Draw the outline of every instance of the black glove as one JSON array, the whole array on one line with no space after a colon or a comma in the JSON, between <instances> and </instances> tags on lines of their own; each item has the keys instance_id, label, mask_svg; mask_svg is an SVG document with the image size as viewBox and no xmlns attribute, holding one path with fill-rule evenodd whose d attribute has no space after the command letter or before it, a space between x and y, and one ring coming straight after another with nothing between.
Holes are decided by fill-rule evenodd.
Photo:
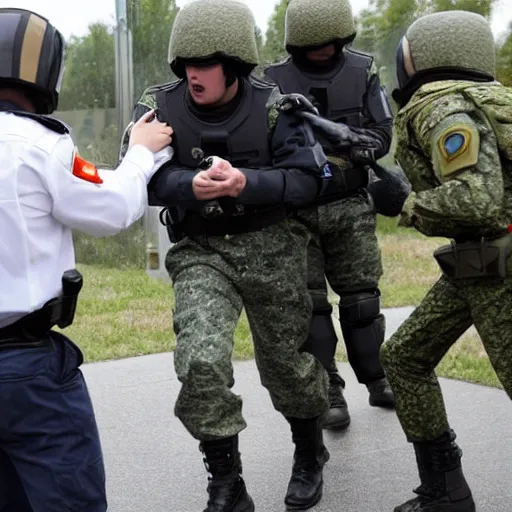
<instances>
[{"instance_id":1,"label":"black glove","mask_svg":"<svg viewBox=\"0 0 512 512\"><path fill-rule=\"evenodd\" d=\"M330 143L333 147L340 148L349 148L360 143L360 136L352 131L348 126L342 123L338 123L331 121L309 111L302 111L298 110L295 114L307 120L311 126L315 134Z\"/></svg>"},{"instance_id":2,"label":"black glove","mask_svg":"<svg viewBox=\"0 0 512 512\"><path fill-rule=\"evenodd\" d=\"M331 121L320 116L318 110L306 97L301 94L294 93L292 94L283 95L276 104L279 111L285 113L289 113L306 120L308 122L316 136L324 140L335 148L349 151L349 156L352 161L366 164L375 162L375 142L372 138L353 130L345 124Z\"/></svg>"},{"instance_id":3,"label":"black glove","mask_svg":"<svg viewBox=\"0 0 512 512\"><path fill-rule=\"evenodd\" d=\"M305 113L307 112L317 116L319 115L319 111L304 95L297 93L290 93L292 94L281 95L281 97L277 100L276 105L277 109L281 112L291 114ZM302 117L301 115L298 117Z\"/></svg>"},{"instance_id":4,"label":"black glove","mask_svg":"<svg viewBox=\"0 0 512 512\"><path fill-rule=\"evenodd\" d=\"M411 191L411 186L401 168L396 166L392 170L375 163L370 165L379 179L369 184L367 189L373 200L377 212L388 217L395 217L399 215L402 210L404 204Z\"/></svg>"}]
</instances>

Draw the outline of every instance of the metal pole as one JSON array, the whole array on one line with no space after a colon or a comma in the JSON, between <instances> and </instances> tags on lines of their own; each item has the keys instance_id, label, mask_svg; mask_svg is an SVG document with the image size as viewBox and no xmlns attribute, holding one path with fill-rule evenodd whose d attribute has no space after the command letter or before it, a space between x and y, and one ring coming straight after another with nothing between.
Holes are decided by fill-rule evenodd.
<instances>
[{"instance_id":1,"label":"metal pole","mask_svg":"<svg viewBox=\"0 0 512 512\"><path fill-rule=\"evenodd\" d=\"M133 70L131 36L127 20L127 0L116 0L116 14L117 22L115 43L116 41L116 101L119 133L122 133L131 120L133 105Z\"/></svg>"}]
</instances>

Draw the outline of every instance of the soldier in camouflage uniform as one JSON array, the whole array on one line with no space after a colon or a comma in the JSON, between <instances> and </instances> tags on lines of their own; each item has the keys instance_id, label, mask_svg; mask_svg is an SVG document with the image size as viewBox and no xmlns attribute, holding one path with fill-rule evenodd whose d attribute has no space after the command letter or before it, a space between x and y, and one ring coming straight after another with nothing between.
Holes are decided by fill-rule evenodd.
<instances>
[{"instance_id":1,"label":"soldier in camouflage uniform","mask_svg":"<svg viewBox=\"0 0 512 512\"><path fill-rule=\"evenodd\" d=\"M242 471L237 435L245 428L241 398L231 391L234 382L231 358L234 332L244 306L251 329L256 361L263 385L268 389L274 406L289 421L295 448L293 469L285 501L290 510L305 510L320 500L322 493L322 469L329 456L323 443L319 417L328 408L327 375L318 361L310 354L298 351L305 341L312 310L306 284L306 260L309 235L303 225L289 216L289 207L314 200L322 187L321 171L327 160L308 125L277 111L281 95L276 87L249 75L258 62L253 14L245 4L232 0L200 0L184 5L175 19L170 40L169 63L180 80L147 89L134 109L135 120L154 106L174 131L172 164L160 170L149 186L150 204L168 207L164 212L173 244L165 261L175 292L174 329L176 334L175 369L182 385L174 411L192 436L198 440L211 476L207 512L253 512L254 506L241 475ZM196 160L201 153L213 159Z\"/></svg>"},{"instance_id":2,"label":"soldier in camouflage uniform","mask_svg":"<svg viewBox=\"0 0 512 512\"><path fill-rule=\"evenodd\" d=\"M396 118L396 156L411 182L413 190L403 209L400 224L415 228L425 235L451 238L453 243L439 248L434 254L442 270L441 276L412 315L382 348L381 359L395 394L397 413L407 438L414 446L421 484L415 491L417 497L395 508L395 512L472 512L475 506L461 467L461 451L455 442L455 434L449 425L441 391L435 372L436 366L459 337L473 324L479 333L494 368L508 395L512 397L512 92L495 81L495 48L492 33L487 21L477 14L451 10L422 17L410 26L399 46L397 56L397 71L399 87L393 94L401 108Z\"/></svg>"},{"instance_id":3,"label":"soldier in camouflage uniform","mask_svg":"<svg viewBox=\"0 0 512 512\"><path fill-rule=\"evenodd\" d=\"M306 348L318 357L330 374L330 407L322 421L325 428L346 428L351 420L343 393L344 381L338 372L334 356L337 343L337 336L331 319L332 307L328 300L325 276L333 290L340 296L339 313L341 327L349 361L359 381L368 387L370 405L388 407L394 406L394 397L379 360L379 351L384 338L385 320L380 311L380 295L378 283L382 273L381 256L375 231L378 202L384 203L380 213L395 216L401 210L386 212L386 198L372 198L367 167L361 161L369 154L374 158L380 158L388 152L392 135L392 113L373 66L373 58L347 47L356 36L356 30L349 0L291 0L286 12L285 35L286 48L290 56L284 62L272 65L265 70L266 76L277 83L283 93L299 93L308 96L323 117L313 120L315 133L322 144L331 164L333 174L332 191L327 193L313 206L300 211L299 217L311 231L312 240L308 248L308 287L312 296L314 311ZM343 190L338 186L341 181L346 185Z\"/></svg>"}]
</instances>

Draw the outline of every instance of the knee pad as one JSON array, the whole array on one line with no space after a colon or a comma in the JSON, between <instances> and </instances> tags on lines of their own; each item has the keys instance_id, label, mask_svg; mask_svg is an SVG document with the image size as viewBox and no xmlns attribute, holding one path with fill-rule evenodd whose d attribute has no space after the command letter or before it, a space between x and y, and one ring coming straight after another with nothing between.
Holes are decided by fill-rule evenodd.
<instances>
[{"instance_id":1,"label":"knee pad","mask_svg":"<svg viewBox=\"0 0 512 512\"><path fill-rule=\"evenodd\" d=\"M327 370L334 359L338 340L330 314L314 313L312 317L308 337L301 350L310 353L317 358Z\"/></svg>"},{"instance_id":2,"label":"knee pad","mask_svg":"<svg viewBox=\"0 0 512 512\"><path fill-rule=\"evenodd\" d=\"M374 289L351 294L341 297L339 306L340 316L340 322L349 361L359 381L365 384L384 377L384 372L380 360L380 349L384 340L385 328L385 318L380 312L380 290Z\"/></svg>"},{"instance_id":3,"label":"knee pad","mask_svg":"<svg viewBox=\"0 0 512 512\"><path fill-rule=\"evenodd\" d=\"M340 297L339 308L340 322L353 326L361 326L372 323L380 314L380 290L374 289Z\"/></svg>"}]
</instances>

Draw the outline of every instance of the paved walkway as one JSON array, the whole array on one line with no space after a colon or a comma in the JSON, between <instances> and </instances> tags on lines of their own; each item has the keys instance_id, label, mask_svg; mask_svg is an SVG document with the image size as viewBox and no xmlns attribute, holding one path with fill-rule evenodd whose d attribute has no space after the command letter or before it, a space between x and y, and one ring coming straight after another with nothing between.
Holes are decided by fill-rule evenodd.
<instances>
[{"instance_id":1,"label":"paved walkway","mask_svg":"<svg viewBox=\"0 0 512 512\"><path fill-rule=\"evenodd\" d=\"M172 354L159 354L111 362L88 364L83 367L95 405L102 437L107 469L110 512L202 512L205 504L207 477L197 445L173 414L173 406L179 387L173 368ZM346 395L352 418L350 428L341 434L326 433L326 443L332 456L324 471L325 484L324 499L311 512L392 512L394 506L412 496L412 488L418 484L412 448L406 442L394 412L368 407L366 389L357 383L348 364L339 364L347 383ZM442 379L442 384L451 421L464 452L463 462L467 478L473 490L479 512L512 512L512 406L502 390ZM283 499L291 469L292 444L286 422L272 407L267 393L260 384L254 361L235 362L236 391L244 396L244 414L249 426L241 435L241 448L247 484L256 504L256 510L263 512L284 512ZM393 313L386 312L391 333Z\"/></svg>"}]
</instances>

